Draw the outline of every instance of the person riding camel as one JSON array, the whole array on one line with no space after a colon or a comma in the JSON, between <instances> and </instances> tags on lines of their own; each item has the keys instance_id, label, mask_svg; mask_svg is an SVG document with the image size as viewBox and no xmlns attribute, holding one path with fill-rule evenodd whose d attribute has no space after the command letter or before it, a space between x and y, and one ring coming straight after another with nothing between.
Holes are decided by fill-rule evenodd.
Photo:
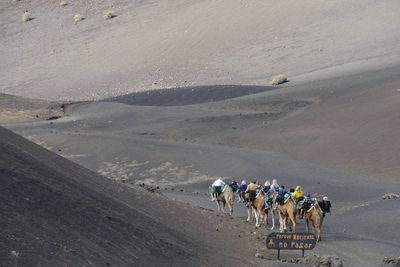
<instances>
[{"instance_id":1,"label":"person riding camel","mask_svg":"<svg viewBox=\"0 0 400 267\"><path fill-rule=\"evenodd\" d=\"M245 202L247 207L251 202L253 198L254 199L256 195L256 190L258 187L256 181L252 181L247 185L247 189L245 191Z\"/></svg>"},{"instance_id":2,"label":"person riding camel","mask_svg":"<svg viewBox=\"0 0 400 267\"><path fill-rule=\"evenodd\" d=\"M227 184L223 181L222 177L220 177L216 180L215 180L211 186L212 188L212 192L213 200L217 198L222 192L223 187Z\"/></svg>"},{"instance_id":3,"label":"person riding camel","mask_svg":"<svg viewBox=\"0 0 400 267\"><path fill-rule=\"evenodd\" d=\"M232 189L232 190L234 193L238 191L239 187L239 185L234 179L229 185Z\"/></svg>"},{"instance_id":4,"label":"person riding camel","mask_svg":"<svg viewBox=\"0 0 400 267\"><path fill-rule=\"evenodd\" d=\"M272 204L272 199L270 197L271 192L270 185L271 187L271 182L270 180L266 180L266 182L264 184L264 192L266 195L264 202L265 204L265 209L267 209L271 208L273 203Z\"/></svg>"},{"instance_id":5,"label":"person riding camel","mask_svg":"<svg viewBox=\"0 0 400 267\"><path fill-rule=\"evenodd\" d=\"M277 184L277 179L273 179L272 182L272 184L270 186L271 189L277 191L278 191L280 187L278 183Z\"/></svg>"},{"instance_id":6,"label":"person riding camel","mask_svg":"<svg viewBox=\"0 0 400 267\"><path fill-rule=\"evenodd\" d=\"M246 193L251 191L255 191L258 187L257 183L254 181L253 181L247 185Z\"/></svg>"},{"instance_id":7,"label":"person riding camel","mask_svg":"<svg viewBox=\"0 0 400 267\"><path fill-rule=\"evenodd\" d=\"M239 188L239 202L244 202L245 200L245 192L247 189L247 184L245 180L242 180L241 184Z\"/></svg>"},{"instance_id":8,"label":"person riding camel","mask_svg":"<svg viewBox=\"0 0 400 267\"><path fill-rule=\"evenodd\" d=\"M297 185L299 186L296 186L293 196L295 201L296 205L302 200L303 200L304 196L304 194L302 190L301 186Z\"/></svg>"},{"instance_id":9,"label":"person riding camel","mask_svg":"<svg viewBox=\"0 0 400 267\"><path fill-rule=\"evenodd\" d=\"M285 188L285 186L280 186L278 189L278 194L276 200L278 204L280 204L284 202L287 196L288 194L289 196L289 190L288 192Z\"/></svg>"},{"instance_id":10,"label":"person riding camel","mask_svg":"<svg viewBox=\"0 0 400 267\"><path fill-rule=\"evenodd\" d=\"M300 201L298 205L299 205L300 212L299 217L302 218L304 214L304 212L308 210L313 204L313 200L309 194L305 196L304 196L302 201Z\"/></svg>"}]
</instances>

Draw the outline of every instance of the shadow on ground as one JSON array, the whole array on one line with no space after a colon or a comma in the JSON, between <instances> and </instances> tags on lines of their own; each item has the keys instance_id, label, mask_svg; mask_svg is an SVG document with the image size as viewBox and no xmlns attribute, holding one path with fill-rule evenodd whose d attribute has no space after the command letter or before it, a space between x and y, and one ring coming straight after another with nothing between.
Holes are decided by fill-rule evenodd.
<instances>
[{"instance_id":1,"label":"shadow on ground","mask_svg":"<svg viewBox=\"0 0 400 267\"><path fill-rule=\"evenodd\" d=\"M213 86L201 86L155 90L135 93L101 100L103 102L116 102L131 105L154 106L179 106L219 101L244 96L277 89L276 87L266 86L242 85L215 85Z\"/></svg>"}]
</instances>

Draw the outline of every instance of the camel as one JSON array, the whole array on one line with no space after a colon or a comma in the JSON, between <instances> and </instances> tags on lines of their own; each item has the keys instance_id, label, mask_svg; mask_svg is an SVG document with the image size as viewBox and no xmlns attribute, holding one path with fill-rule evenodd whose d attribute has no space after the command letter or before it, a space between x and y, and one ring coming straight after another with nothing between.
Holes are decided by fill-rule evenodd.
<instances>
[{"instance_id":1,"label":"camel","mask_svg":"<svg viewBox=\"0 0 400 267\"><path fill-rule=\"evenodd\" d=\"M320 242L321 240L321 231L323 220L323 213L318 203L316 203L310 210L306 211L305 211L303 216L306 222L306 226L307 232L310 232L309 221L311 221L315 230L317 233L317 242Z\"/></svg>"},{"instance_id":2,"label":"camel","mask_svg":"<svg viewBox=\"0 0 400 267\"><path fill-rule=\"evenodd\" d=\"M284 232L288 229L287 228L286 224L288 219L291 221L292 225L292 232L296 232L296 224L297 208L295 203L291 196L287 201L286 203L279 204L279 216L280 228L280 232ZM278 195L278 193L274 191L273 196L274 202L276 202L276 198Z\"/></svg>"},{"instance_id":3,"label":"camel","mask_svg":"<svg viewBox=\"0 0 400 267\"><path fill-rule=\"evenodd\" d=\"M215 198L211 195L213 201L217 202L218 212L222 212L225 213L225 206L227 203L229 211L229 215L232 215L233 211L234 198L234 194L230 186L226 184L225 188L222 193Z\"/></svg>"},{"instance_id":4,"label":"camel","mask_svg":"<svg viewBox=\"0 0 400 267\"><path fill-rule=\"evenodd\" d=\"M264 188L260 190L260 191L250 206L253 210L254 215L256 222L256 227L260 227L261 226L261 222L263 222L265 226L269 225L268 215L268 211L270 211L272 216L272 225L271 230L275 230L275 218L274 213L275 215L274 203L270 208L266 209L265 208L265 198L270 196L266 194L265 190L266 191L269 189L265 187Z\"/></svg>"}]
</instances>

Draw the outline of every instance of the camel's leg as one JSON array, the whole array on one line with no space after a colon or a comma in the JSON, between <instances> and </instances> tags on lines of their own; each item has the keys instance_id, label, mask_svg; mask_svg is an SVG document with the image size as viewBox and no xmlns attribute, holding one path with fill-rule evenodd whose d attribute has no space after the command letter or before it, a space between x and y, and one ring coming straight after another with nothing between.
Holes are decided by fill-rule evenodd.
<instances>
[{"instance_id":1,"label":"camel's leg","mask_svg":"<svg viewBox=\"0 0 400 267\"><path fill-rule=\"evenodd\" d=\"M291 221L292 225L292 232L296 232L296 214L290 214L289 217Z\"/></svg>"},{"instance_id":2,"label":"camel's leg","mask_svg":"<svg viewBox=\"0 0 400 267\"><path fill-rule=\"evenodd\" d=\"M256 227L259 227L260 225L260 215L256 209L253 210L254 212L256 223Z\"/></svg>"},{"instance_id":3,"label":"camel's leg","mask_svg":"<svg viewBox=\"0 0 400 267\"><path fill-rule=\"evenodd\" d=\"M279 218L280 228L280 232L284 232L285 228L285 220L287 220L283 217L282 213L279 212Z\"/></svg>"},{"instance_id":4,"label":"camel's leg","mask_svg":"<svg viewBox=\"0 0 400 267\"><path fill-rule=\"evenodd\" d=\"M262 212L263 216L262 219L264 220L262 220L265 226L267 226L269 224L268 219L268 209L266 213L264 209L265 208L262 208Z\"/></svg>"},{"instance_id":5,"label":"camel's leg","mask_svg":"<svg viewBox=\"0 0 400 267\"><path fill-rule=\"evenodd\" d=\"M306 220L306 228L307 232L310 232L309 223L309 219L308 218L304 219Z\"/></svg>"},{"instance_id":6,"label":"camel's leg","mask_svg":"<svg viewBox=\"0 0 400 267\"><path fill-rule=\"evenodd\" d=\"M314 216L316 219L313 220L313 224L314 228L316 230L318 237L317 235L317 240L318 242L321 241L321 232L323 220L323 218L322 214L320 214L316 213Z\"/></svg>"},{"instance_id":7,"label":"camel's leg","mask_svg":"<svg viewBox=\"0 0 400 267\"><path fill-rule=\"evenodd\" d=\"M233 203L234 200L231 201L233 202L230 201L227 202L228 207L229 211L229 215L232 215L233 211Z\"/></svg>"},{"instance_id":8,"label":"camel's leg","mask_svg":"<svg viewBox=\"0 0 400 267\"><path fill-rule=\"evenodd\" d=\"M271 209L271 213L272 225L271 230L274 230L275 228L275 213L274 209Z\"/></svg>"},{"instance_id":9,"label":"camel's leg","mask_svg":"<svg viewBox=\"0 0 400 267\"><path fill-rule=\"evenodd\" d=\"M269 211L267 208L265 211L265 226L269 225Z\"/></svg>"},{"instance_id":10,"label":"camel's leg","mask_svg":"<svg viewBox=\"0 0 400 267\"><path fill-rule=\"evenodd\" d=\"M247 209L248 215L247 222L250 222L251 220L252 210L251 212L251 207L250 205Z\"/></svg>"},{"instance_id":11,"label":"camel's leg","mask_svg":"<svg viewBox=\"0 0 400 267\"><path fill-rule=\"evenodd\" d=\"M317 233L317 242L320 242L321 240L321 232L320 225L316 222L312 221L313 223L314 228Z\"/></svg>"},{"instance_id":12,"label":"camel's leg","mask_svg":"<svg viewBox=\"0 0 400 267\"><path fill-rule=\"evenodd\" d=\"M220 211L220 203L217 199L216 203L217 205L217 209L219 213Z\"/></svg>"}]
</instances>

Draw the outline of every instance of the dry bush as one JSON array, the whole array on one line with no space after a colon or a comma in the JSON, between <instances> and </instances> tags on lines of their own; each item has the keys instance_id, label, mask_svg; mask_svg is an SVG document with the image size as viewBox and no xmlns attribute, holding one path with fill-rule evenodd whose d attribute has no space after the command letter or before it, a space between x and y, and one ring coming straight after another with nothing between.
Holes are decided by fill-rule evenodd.
<instances>
[{"instance_id":1,"label":"dry bush","mask_svg":"<svg viewBox=\"0 0 400 267\"><path fill-rule=\"evenodd\" d=\"M75 16L74 14L74 21L77 22L82 21L84 19L80 14L76 14Z\"/></svg>"},{"instance_id":2,"label":"dry bush","mask_svg":"<svg viewBox=\"0 0 400 267\"><path fill-rule=\"evenodd\" d=\"M105 20L110 19L116 16L111 12L113 11L106 11L103 15L103 19Z\"/></svg>"},{"instance_id":3,"label":"dry bush","mask_svg":"<svg viewBox=\"0 0 400 267\"><path fill-rule=\"evenodd\" d=\"M31 16L30 12L26 11L22 14L22 22L26 22L32 20L33 18Z\"/></svg>"},{"instance_id":4,"label":"dry bush","mask_svg":"<svg viewBox=\"0 0 400 267\"><path fill-rule=\"evenodd\" d=\"M286 76L282 74L280 74L274 77L273 78L271 82L272 85L277 85L287 82L288 80Z\"/></svg>"}]
</instances>

